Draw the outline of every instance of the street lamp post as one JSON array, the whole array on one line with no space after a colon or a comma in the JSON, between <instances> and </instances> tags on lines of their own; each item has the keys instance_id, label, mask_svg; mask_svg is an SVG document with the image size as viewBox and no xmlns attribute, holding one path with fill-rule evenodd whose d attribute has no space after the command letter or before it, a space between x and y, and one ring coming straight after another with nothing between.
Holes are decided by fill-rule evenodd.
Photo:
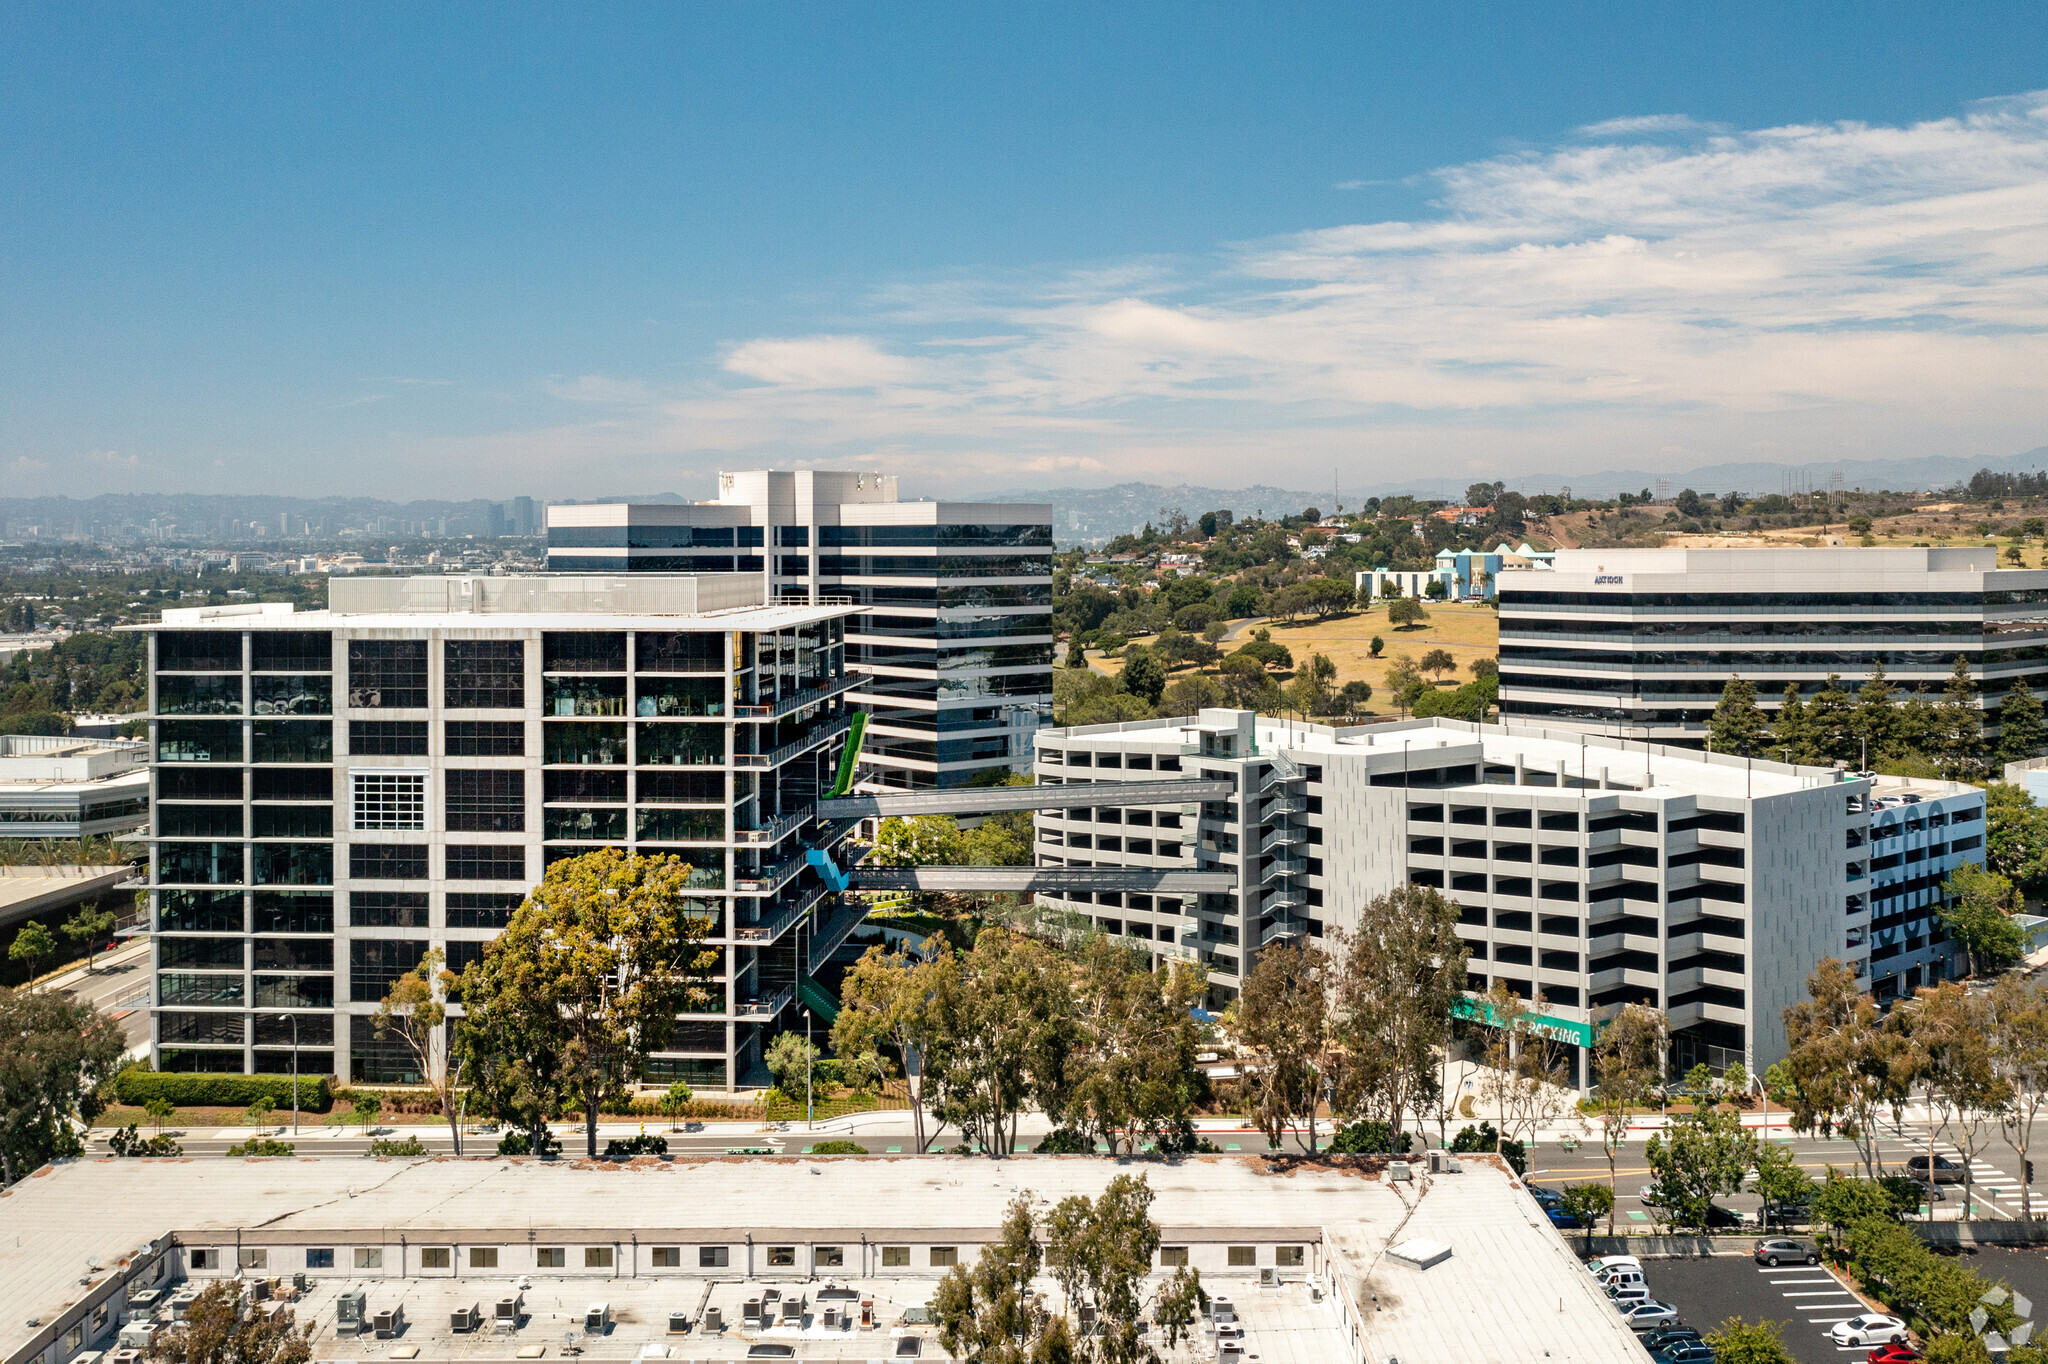
<instances>
[{"instance_id":1,"label":"street lamp post","mask_svg":"<svg viewBox=\"0 0 2048 1364\"><path fill-rule=\"evenodd\" d=\"M292 1132L294 1137L298 1136L299 1122L299 1041L296 1014L280 1014L276 1016L279 1021L289 1021L292 1026L293 1039L292 1050L293 1063L292 1076L292 1093L293 1107Z\"/></svg>"},{"instance_id":2,"label":"street lamp post","mask_svg":"<svg viewBox=\"0 0 2048 1364\"><path fill-rule=\"evenodd\" d=\"M812 1081L814 1052L812 1045L812 1015L810 1009L804 1009L806 1027L806 1090L807 1130L814 1130L815 1116Z\"/></svg>"}]
</instances>

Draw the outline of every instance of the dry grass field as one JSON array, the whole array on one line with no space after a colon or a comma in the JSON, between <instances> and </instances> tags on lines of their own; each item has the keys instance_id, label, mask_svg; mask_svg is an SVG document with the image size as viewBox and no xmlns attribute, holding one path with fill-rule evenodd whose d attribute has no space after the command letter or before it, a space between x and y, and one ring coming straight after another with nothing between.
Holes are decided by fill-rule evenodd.
<instances>
[{"instance_id":1,"label":"dry grass field","mask_svg":"<svg viewBox=\"0 0 2048 1364\"><path fill-rule=\"evenodd\" d=\"M1385 671L1397 653L1417 658L1432 648L1443 647L1458 661L1458 675L1443 679L1444 686L1470 680L1469 665L1474 659L1498 655L1498 615L1490 607L1425 603L1430 618L1418 626L1402 630L1389 624L1385 607L1340 615L1318 622L1305 618L1293 624L1272 620L1258 623L1272 632L1273 641L1288 646L1298 664L1317 652L1329 656L1338 669L1338 684L1360 678L1374 687L1376 700L1386 694ZM1096 670L1112 677L1122 668L1122 659L1090 659ZM1227 653L1249 639L1253 625L1243 624L1237 635L1220 647ZM1380 659L1370 658L1370 642L1376 635L1385 642Z\"/></svg>"}]
</instances>

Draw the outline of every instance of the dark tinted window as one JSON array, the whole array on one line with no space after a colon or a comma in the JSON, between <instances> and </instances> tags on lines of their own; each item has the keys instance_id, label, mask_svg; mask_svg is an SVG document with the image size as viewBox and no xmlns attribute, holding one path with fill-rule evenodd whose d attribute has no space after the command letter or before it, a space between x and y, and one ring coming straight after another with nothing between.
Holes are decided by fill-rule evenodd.
<instances>
[{"instance_id":1,"label":"dark tinted window","mask_svg":"<svg viewBox=\"0 0 2048 1364\"><path fill-rule=\"evenodd\" d=\"M550 672L622 672L626 670L626 636L621 632L550 632L543 635L543 669Z\"/></svg>"},{"instance_id":2,"label":"dark tinted window","mask_svg":"<svg viewBox=\"0 0 2048 1364\"><path fill-rule=\"evenodd\" d=\"M680 633L642 633L635 635L636 668L644 672L717 672L723 670L727 650L725 634L700 632Z\"/></svg>"},{"instance_id":3,"label":"dark tinted window","mask_svg":"<svg viewBox=\"0 0 2048 1364\"><path fill-rule=\"evenodd\" d=\"M256 800L332 800L332 769L303 768L299 769L256 769L252 775L253 794Z\"/></svg>"},{"instance_id":4,"label":"dark tinted window","mask_svg":"<svg viewBox=\"0 0 2048 1364\"><path fill-rule=\"evenodd\" d=\"M427 928L429 924L428 895L424 892L352 891L349 898L349 916L351 927Z\"/></svg>"},{"instance_id":5,"label":"dark tinted window","mask_svg":"<svg viewBox=\"0 0 2048 1364\"><path fill-rule=\"evenodd\" d=\"M490 708L517 708L524 705L524 642L519 640L493 640L461 641L445 641L444 668L445 705L451 709Z\"/></svg>"},{"instance_id":6,"label":"dark tinted window","mask_svg":"<svg viewBox=\"0 0 2048 1364\"><path fill-rule=\"evenodd\" d=\"M523 896L516 892L449 892L446 896L446 919L448 928L500 929L508 925L510 916L522 904Z\"/></svg>"},{"instance_id":7,"label":"dark tinted window","mask_svg":"<svg viewBox=\"0 0 2048 1364\"><path fill-rule=\"evenodd\" d=\"M428 721L353 721L349 723L349 746L351 754L361 756L426 756L429 750Z\"/></svg>"},{"instance_id":8,"label":"dark tinted window","mask_svg":"<svg viewBox=\"0 0 2048 1364\"><path fill-rule=\"evenodd\" d=\"M526 849L519 845L451 845L446 848L446 877L451 880L524 880L526 875Z\"/></svg>"},{"instance_id":9,"label":"dark tinted window","mask_svg":"<svg viewBox=\"0 0 2048 1364\"><path fill-rule=\"evenodd\" d=\"M423 640L351 640L348 646L348 671L349 705L360 708L427 707L428 644Z\"/></svg>"},{"instance_id":10,"label":"dark tinted window","mask_svg":"<svg viewBox=\"0 0 2048 1364\"><path fill-rule=\"evenodd\" d=\"M234 672L241 670L243 659L242 634L238 631L160 631L157 635L157 667L159 671Z\"/></svg>"},{"instance_id":11,"label":"dark tinted window","mask_svg":"<svg viewBox=\"0 0 2048 1364\"><path fill-rule=\"evenodd\" d=\"M622 803L626 801L626 774L622 772L590 771L549 771L544 774L545 799L549 802L576 803Z\"/></svg>"},{"instance_id":12,"label":"dark tinted window","mask_svg":"<svg viewBox=\"0 0 2048 1364\"><path fill-rule=\"evenodd\" d=\"M324 632L296 631L252 631L252 667L257 671L332 673L332 635Z\"/></svg>"},{"instance_id":13,"label":"dark tinted window","mask_svg":"<svg viewBox=\"0 0 2048 1364\"><path fill-rule=\"evenodd\" d=\"M517 770L492 770L448 769L444 775L446 829L452 832L517 832L525 829L525 772Z\"/></svg>"},{"instance_id":14,"label":"dark tinted window","mask_svg":"<svg viewBox=\"0 0 2048 1364\"><path fill-rule=\"evenodd\" d=\"M428 875L427 849L424 845L359 843L350 845L350 876L354 879L426 879Z\"/></svg>"},{"instance_id":15,"label":"dark tinted window","mask_svg":"<svg viewBox=\"0 0 2048 1364\"><path fill-rule=\"evenodd\" d=\"M160 770L157 777L159 797L163 799L190 800L241 800L243 793L243 777L240 769L229 769L196 767Z\"/></svg>"},{"instance_id":16,"label":"dark tinted window","mask_svg":"<svg viewBox=\"0 0 2048 1364\"><path fill-rule=\"evenodd\" d=\"M491 756L496 757L525 756L525 723L520 721L447 721L444 728L446 755L451 756Z\"/></svg>"},{"instance_id":17,"label":"dark tinted window","mask_svg":"<svg viewBox=\"0 0 2048 1364\"><path fill-rule=\"evenodd\" d=\"M333 759L333 724L327 721L259 720L252 725L253 761L257 763L331 763Z\"/></svg>"}]
</instances>

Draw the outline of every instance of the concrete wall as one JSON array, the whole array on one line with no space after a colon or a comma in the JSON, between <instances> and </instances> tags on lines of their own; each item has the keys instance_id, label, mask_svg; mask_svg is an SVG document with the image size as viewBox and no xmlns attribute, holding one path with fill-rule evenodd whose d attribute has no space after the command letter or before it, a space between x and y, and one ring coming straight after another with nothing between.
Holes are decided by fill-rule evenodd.
<instances>
[{"instance_id":1,"label":"concrete wall","mask_svg":"<svg viewBox=\"0 0 2048 1364\"><path fill-rule=\"evenodd\" d=\"M1844 904L1849 885L1843 871L1851 856L1844 844L1846 800L1854 787L1836 786L1758 798L1750 807L1749 902L1751 941L1745 945L1749 971L1752 1070L1755 1074L1784 1057L1786 1047L1782 1010L1805 997L1805 978L1823 957L1848 958Z\"/></svg>"}]
</instances>

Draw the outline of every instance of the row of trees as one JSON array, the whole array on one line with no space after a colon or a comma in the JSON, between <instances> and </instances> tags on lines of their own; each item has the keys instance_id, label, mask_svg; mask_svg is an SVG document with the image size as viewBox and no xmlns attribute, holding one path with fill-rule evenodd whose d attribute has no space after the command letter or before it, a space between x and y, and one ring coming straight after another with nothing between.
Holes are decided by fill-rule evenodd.
<instances>
[{"instance_id":1,"label":"row of trees","mask_svg":"<svg viewBox=\"0 0 2048 1364\"><path fill-rule=\"evenodd\" d=\"M1988 745L1982 732L1986 716L1977 705L1977 689L1966 659L1958 656L1940 697L1904 693L1887 679L1881 664L1852 692L1831 674L1821 689L1803 700L1796 685L1787 685L1778 711L1769 715L1758 706L1754 685L1739 677L1730 678L1710 721L1710 742L1714 752L1763 757L1788 757L1801 765L1864 764L1900 774L1976 779L1991 765L2034 757L2048 739L2042 705L2022 679L2016 679L1994 713L2001 732Z\"/></svg>"},{"instance_id":2,"label":"row of trees","mask_svg":"<svg viewBox=\"0 0 2048 1364\"><path fill-rule=\"evenodd\" d=\"M1141 1330L1148 1303L1144 1286L1162 1237L1149 1212L1154 1196L1145 1177L1121 1175L1111 1179L1096 1199L1070 1194L1038 1219L1030 1190L1020 1192L1009 1204L998 1238L983 1248L974 1266L956 1265L939 1284L931 1303L932 1320L949 1356L989 1364L1021 1364L1073 1360L1115 1364L1138 1364L1160 1358ZM1198 1271L1183 1265L1151 1294L1149 1306L1169 1350L1176 1349L1199 1322L1204 1296ZM1061 1310L1056 1312L1030 1286L1041 1270L1050 1274L1061 1291Z\"/></svg>"},{"instance_id":3,"label":"row of trees","mask_svg":"<svg viewBox=\"0 0 2048 1364\"><path fill-rule=\"evenodd\" d=\"M1899 1125L1906 1104L1916 1096L1924 1102L1929 1150L1938 1133L1963 1154L1966 1168L1994 1140L2002 1140L2021 1157L2025 1215L2033 1216L2030 1155L2036 1143L2036 1125L2048 1103L2048 986L2007 974L1982 991L1945 981L1883 1012L1847 966L1828 958L1807 978L1808 999L1785 1011L1789 1055L1764 1076L1771 1096L1789 1109L1796 1130L1843 1136L1855 1142L1865 1173L1874 1180L1885 1172L1878 1138L1881 1119Z\"/></svg>"},{"instance_id":4,"label":"row of trees","mask_svg":"<svg viewBox=\"0 0 2048 1364\"><path fill-rule=\"evenodd\" d=\"M1150 1141L1165 1151L1194 1149L1191 1112L1206 1095L1206 1079L1194 1064L1201 1034L1191 1012L1204 987L1198 970L1179 962L1155 972L1142 954L1103 938L1089 940L1076 958L1043 941L998 926L980 932L971 950L919 959L873 947L846 975L831 1040L840 1057L872 1068L877 1062L900 1068L907 1085L916 1147L929 1150L947 1124L992 1156L1013 1151L1021 1112L1035 1106L1059 1125L1046 1149L1093 1150L1097 1141L1127 1153Z\"/></svg>"}]
</instances>

